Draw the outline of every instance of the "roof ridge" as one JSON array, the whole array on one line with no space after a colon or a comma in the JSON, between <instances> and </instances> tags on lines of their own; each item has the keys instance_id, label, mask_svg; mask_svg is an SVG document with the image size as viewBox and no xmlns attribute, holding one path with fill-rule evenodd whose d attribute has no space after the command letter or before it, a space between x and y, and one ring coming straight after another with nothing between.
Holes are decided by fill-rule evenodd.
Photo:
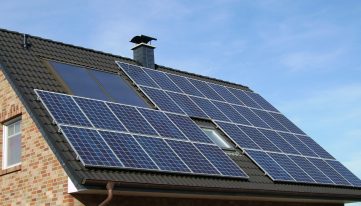
<instances>
[{"instance_id":1,"label":"roof ridge","mask_svg":"<svg viewBox=\"0 0 361 206\"><path fill-rule=\"evenodd\" d=\"M51 43L60 44L62 45L80 49L85 50L90 52L99 53L105 55L124 59L136 63L136 61L134 59L118 55L103 51L93 49L81 46L76 45L69 43L65 43L63 42L50 39L32 35L31 34L23 33L6 29L0 28L0 31L14 34L21 35L25 34L29 37L43 41L46 41Z\"/></svg>"},{"instance_id":2,"label":"roof ridge","mask_svg":"<svg viewBox=\"0 0 361 206\"><path fill-rule=\"evenodd\" d=\"M0 28L0 32L5 32L14 34L21 35L25 34L32 38L37 39L43 41L45 41L56 44L60 44L66 46L76 48L87 51L97 53L122 59L133 62L134 62L136 66L138 62L131 58L125 57L107 52L102 51L84 47L72 44L45 38L28 34L10 30ZM158 64L155 64L159 67L163 68L177 72L179 72L190 75L194 76L208 79L221 82L227 84L233 85L236 86L240 86L248 89L251 90L249 87L244 85L219 79L217 78L206 76L191 72L162 65Z\"/></svg>"},{"instance_id":3,"label":"roof ridge","mask_svg":"<svg viewBox=\"0 0 361 206\"><path fill-rule=\"evenodd\" d=\"M224 80L213 77L203 75L191 72L190 72L183 70L170 67L164 66L165 65L156 64L157 66L158 67L170 70L177 72L180 72L186 74L203 78L212 80L221 82L227 84L238 86L240 86L248 89L251 90L249 87L238 83L231 82Z\"/></svg>"}]
</instances>

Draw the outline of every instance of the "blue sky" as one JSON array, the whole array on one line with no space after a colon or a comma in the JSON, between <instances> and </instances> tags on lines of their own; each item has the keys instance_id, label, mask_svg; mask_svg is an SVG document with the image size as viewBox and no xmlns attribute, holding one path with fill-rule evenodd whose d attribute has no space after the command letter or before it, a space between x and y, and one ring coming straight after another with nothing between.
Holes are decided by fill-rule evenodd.
<instances>
[{"instance_id":1,"label":"blue sky","mask_svg":"<svg viewBox=\"0 0 361 206\"><path fill-rule=\"evenodd\" d=\"M47 1L43 0L29 1L12 0L2 2L0 9L0 27L112 53L128 57L132 57L130 39L133 35L144 34L158 37L156 52L156 63L247 85L261 94L278 108L361 178L361 65L361 1L355 0L342 1L326 0L268 0L256 1L252 0L180 1L155 0L149 1L125 1L121 0L99 1Z\"/></svg>"}]
</instances>

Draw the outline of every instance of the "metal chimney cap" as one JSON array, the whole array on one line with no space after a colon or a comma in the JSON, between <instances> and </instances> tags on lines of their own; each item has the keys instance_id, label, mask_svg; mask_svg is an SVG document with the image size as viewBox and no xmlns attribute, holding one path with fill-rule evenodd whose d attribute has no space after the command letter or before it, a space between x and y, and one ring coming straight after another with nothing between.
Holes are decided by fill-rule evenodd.
<instances>
[{"instance_id":1,"label":"metal chimney cap","mask_svg":"<svg viewBox=\"0 0 361 206\"><path fill-rule=\"evenodd\" d=\"M141 36L135 36L129 41L136 44L140 44L143 43L147 44L151 41L153 40L157 40L156 38L144 35L139 35Z\"/></svg>"}]
</instances>

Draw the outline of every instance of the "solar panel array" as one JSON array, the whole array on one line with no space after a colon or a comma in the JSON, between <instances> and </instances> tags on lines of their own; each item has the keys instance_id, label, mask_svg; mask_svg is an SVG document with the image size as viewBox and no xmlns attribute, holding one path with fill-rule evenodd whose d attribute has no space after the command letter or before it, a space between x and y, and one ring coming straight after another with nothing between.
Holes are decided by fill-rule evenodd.
<instances>
[{"instance_id":1,"label":"solar panel array","mask_svg":"<svg viewBox=\"0 0 361 206\"><path fill-rule=\"evenodd\" d=\"M262 97L256 93L242 90L210 82L177 75L120 62L115 62L137 86L160 110L183 114L193 117L211 120L269 176L272 180L277 181L319 184L361 187L361 181L331 155Z\"/></svg>"},{"instance_id":2,"label":"solar panel array","mask_svg":"<svg viewBox=\"0 0 361 206\"><path fill-rule=\"evenodd\" d=\"M213 143L191 118L185 115L178 114L121 104L86 98L39 90L34 90L39 98L83 164L88 167L95 167L146 170L167 172L240 178L248 178L241 168L230 159L226 153Z\"/></svg>"}]
</instances>

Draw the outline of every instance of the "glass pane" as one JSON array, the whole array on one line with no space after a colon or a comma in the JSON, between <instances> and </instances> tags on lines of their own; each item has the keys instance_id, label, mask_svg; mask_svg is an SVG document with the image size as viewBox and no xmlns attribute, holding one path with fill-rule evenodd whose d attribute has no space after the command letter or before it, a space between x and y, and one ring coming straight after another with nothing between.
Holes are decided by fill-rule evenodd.
<instances>
[{"instance_id":1,"label":"glass pane","mask_svg":"<svg viewBox=\"0 0 361 206\"><path fill-rule=\"evenodd\" d=\"M20 163L21 159L21 134L17 135L8 139L7 150L7 166L10 166L15 164Z\"/></svg>"},{"instance_id":2,"label":"glass pane","mask_svg":"<svg viewBox=\"0 0 361 206\"><path fill-rule=\"evenodd\" d=\"M117 102L125 104L133 105L143 107L148 107L148 106L141 97L137 94L135 90L128 85L119 75L93 70L89 70L91 74L95 76L95 77L101 84L104 88L107 93Z\"/></svg>"},{"instance_id":3,"label":"glass pane","mask_svg":"<svg viewBox=\"0 0 361 206\"><path fill-rule=\"evenodd\" d=\"M202 128L202 129L212 141L220 147L223 148L232 148L232 146L228 143L214 130L210 129Z\"/></svg>"},{"instance_id":4,"label":"glass pane","mask_svg":"<svg viewBox=\"0 0 361 206\"><path fill-rule=\"evenodd\" d=\"M18 121L14 123L14 133L20 133L20 121Z\"/></svg>"},{"instance_id":5,"label":"glass pane","mask_svg":"<svg viewBox=\"0 0 361 206\"><path fill-rule=\"evenodd\" d=\"M11 136L15 133L14 129L15 130L14 124L10 124L12 125L7 126L7 136Z\"/></svg>"},{"instance_id":6,"label":"glass pane","mask_svg":"<svg viewBox=\"0 0 361 206\"><path fill-rule=\"evenodd\" d=\"M92 98L104 100L109 100L109 98L104 94L100 88L98 83L91 77L87 71L87 69L71 65L63 64L55 62L50 62L50 63L56 71L73 93L75 95Z\"/></svg>"}]
</instances>

